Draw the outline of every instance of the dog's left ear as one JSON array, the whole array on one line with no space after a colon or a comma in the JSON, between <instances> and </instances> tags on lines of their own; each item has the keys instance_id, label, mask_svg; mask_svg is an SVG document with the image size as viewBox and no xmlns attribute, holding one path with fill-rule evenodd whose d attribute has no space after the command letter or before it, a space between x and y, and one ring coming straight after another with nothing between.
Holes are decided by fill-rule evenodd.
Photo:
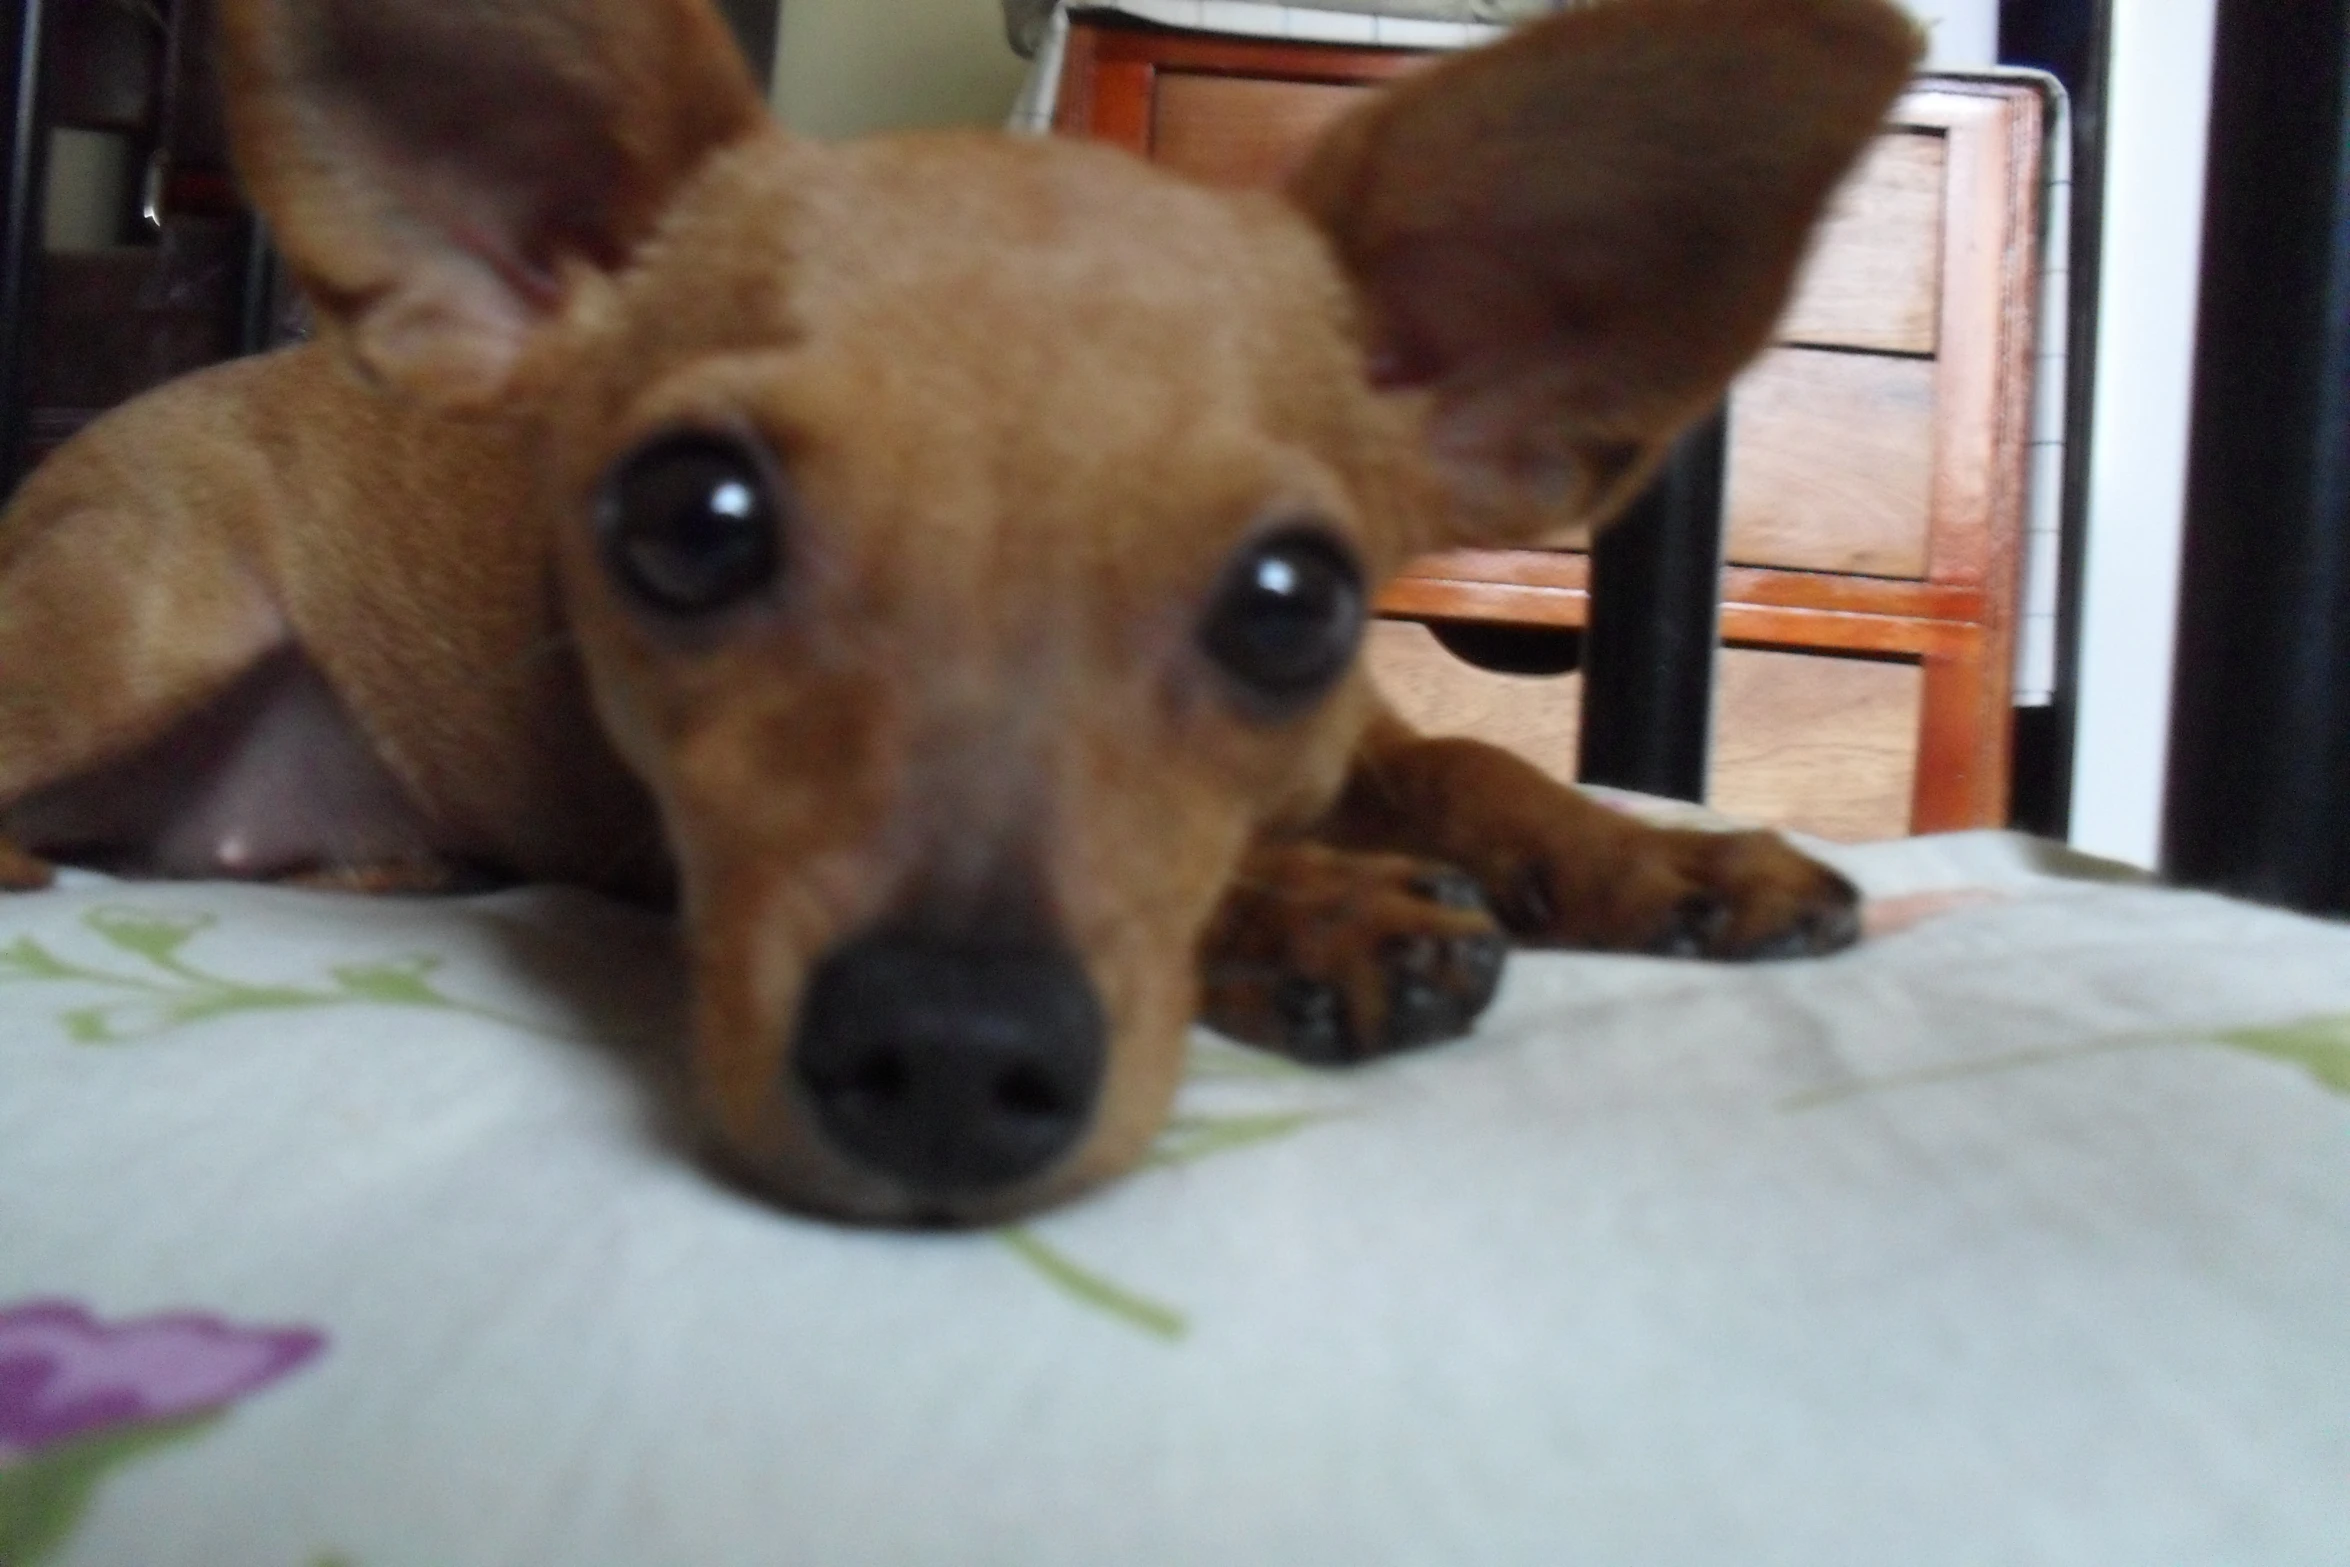
<instances>
[{"instance_id":1,"label":"dog's left ear","mask_svg":"<svg viewBox=\"0 0 2350 1567\"><path fill-rule=\"evenodd\" d=\"M1426 436L1461 506L1451 524L1466 538L1497 541L1604 515L1633 494L1677 432L1714 403L1735 371L1760 348L1787 299L1811 227L1907 79L1920 47L1915 25L1883 0L1597 0L1407 79L1327 132L1289 190L1324 230L1365 305L1376 379L1433 393Z\"/></svg>"},{"instance_id":2,"label":"dog's left ear","mask_svg":"<svg viewBox=\"0 0 2350 1567\"><path fill-rule=\"evenodd\" d=\"M706 154L760 124L765 111L738 48L707 0L224 0L223 74L236 164L313 304L349 327L361 363L391 382L453 406L487 402L502 390L532 331L560 304L570 267L618 267L649 231L677 186Z\"/></svg>"}]
</instances>

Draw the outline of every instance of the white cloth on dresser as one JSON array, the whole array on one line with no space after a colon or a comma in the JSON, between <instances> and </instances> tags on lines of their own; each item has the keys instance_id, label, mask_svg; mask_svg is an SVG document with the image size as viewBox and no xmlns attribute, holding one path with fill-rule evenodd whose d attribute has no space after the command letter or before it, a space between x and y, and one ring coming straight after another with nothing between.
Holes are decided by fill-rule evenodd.
<instances>
[{"instance_id":1,"label":"white cloth on dresser","mask_svg":"<svg viewBox=\"0 0 2350 1567\"><path fill-rule=\"evenodd\" d=\"M1314 0L1309 4L1283 4L1260 0L1138 0L1067 0L1068 10L1119 10L1167 25L1214 31L1261 32L1264 36L1313 38L1319 20L1310 14L1301 20L1297 13L1319 13L1439 23L1501 25L1563 9L1584 0ZM1003 0L1007 33L1019 53L1032 54L1044 35L1048 18L1064 0ZM1355 41L1375 42L1369 29L1353 29L1364 35Z\"/></svg>"}]
</instances>

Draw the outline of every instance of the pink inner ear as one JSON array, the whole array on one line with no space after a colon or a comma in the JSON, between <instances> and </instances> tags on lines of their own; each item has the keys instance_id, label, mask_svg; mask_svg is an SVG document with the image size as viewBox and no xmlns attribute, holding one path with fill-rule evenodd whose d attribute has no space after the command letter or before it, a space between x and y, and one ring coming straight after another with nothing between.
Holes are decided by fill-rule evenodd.
<instances>
[{"instance_id":1,"label":"pink inner ear","mask_svg":"<svg viewBox=\"0 0 2350 1567\"><path fill-rule=\"evenodd\" d=\"M484 406L504 390L536 319L534 303L502 277L490 261L465 250L411 257L396 286L376 295L354 322L353 344L360 361L378 376L453 406Z\"/></svg>"},{"instance_id":2,"label":"pink inner ear","mask_svg":"<svg viewBox=\"0 0 2350 1567\"><path fill-rule=\"evenodd\" d=\"M466 215L453 216L445 226L451 240L461 250L477 258L533 312L552 311L561 301L561 287L549 257L531 255L515 247L500 229Z\"/></svg>"},{"instance_id":3,"label":"pink inner ear","mask_svg":"<svg viewBox=\"0 0 2350 1567\"><path fill-rule=\"evenodd\" d=\"M1442 368L1425 354L1416 355L1396 344L1388 342L1373 350L1368 361L1369 380L1375 389L1385 391L1408 390L1426 386L1438 379Z\"/></svg>"},{"instance_id":4,"label":"pink inner ear","mask_svg":"<svg viewBox=\"0 0 2350 1567\"><path fill-rule=\"evenodd\" d=\"M617 178L618 164L608 148L586 133L565 137L560 126L541 125L493 158L467 157L463 150L431 145L411 147L396 128L372 116L354 115L353 138L400 204L444 244L476 260L530 312L551 311L560 301L559 259L567 250L602 266L617 262L621 246L598 227L609 219L610 192L595 190L587 181ZM525 149L550 166L550 171L525 178L510 162Z\"/></svg>"},{"instance_id":5,"label":"pink inner ear","mask_svg":"<svg viewBox=\"0 0 2350 1567\"><path fill-rule=\"evenodd\" d=\"M1376 313L1370 371L1373 384L1387 390L1432 386L1459 393L1540 366L1551 372L1544 379L1575 381L1573 362L1601 351L1592 329L1593 301L1602 291L1597 281L1568 278L1560 243L1542 244L1489 233L1430 236L1394 246L1366 269L1365 284Z\"/></svg>"},{"instance_id":6,"label":"pink inner ear","mask_svg":"<svg viewBox=\"0 0 2350 1567\"><path fill-rule=\"evenodd\" d=\"M1403 390L1439 386L1477 373L1482 357L1474 318L1480 309L1478 290L1471 285L1435 246L1386 258L1368 278L1369 295L1375 314L1369 372L1373 386L1382 390Z\"/></svg>"},{"instance_id":7,"label":"pink inner ear","mask_svg":"<svg viewBox=\"0 0 2350 1567\"><path fill-rule=\"evenodd\" d=\"M1363 279L1375 312L1372 382L1383 389L1403 389L1437 385L1477 369L1482 331L1477 318L1491 307L1488 296L1495 279L1482 276L1475 257L1464 257L1449 239L1426 239L1393 247L1366 268Z\"/></svg>"}]
</instances>

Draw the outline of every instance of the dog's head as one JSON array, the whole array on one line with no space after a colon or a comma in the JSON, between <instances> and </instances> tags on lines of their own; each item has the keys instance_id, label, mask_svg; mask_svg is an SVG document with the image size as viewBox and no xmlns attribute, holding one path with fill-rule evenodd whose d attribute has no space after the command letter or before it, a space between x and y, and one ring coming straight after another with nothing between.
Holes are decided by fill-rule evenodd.
<instances>
[{"instance_id":1,"label":"dog's head","mask_svg":"<svg viewBox=\"0 0 2350 1567\"><path fill-rule=\"evenodd\" d=\"M1220 194L1099 147L948 134L825 147L779 133L705 0L231 0L230 104L240 166L300 278L362 367L403 396L538 411L562 594L605 728L657 802L679 872L698 989L698 1085L731 1161L792 1203L860 1218L982 1220L1037 1206L1133 1165L1163 1121L1194 1005L1193 947L1251 835L1312 816L1339 784L1371 706L1353 655L1374 587L1416 553L1444 544L1525 539L1607 514L1765 338L1822 204L1908 73L1914 31L1879 0L1612 0L1420 73L1339 122L1284 195Z\"/></svg>"}]
</instances>

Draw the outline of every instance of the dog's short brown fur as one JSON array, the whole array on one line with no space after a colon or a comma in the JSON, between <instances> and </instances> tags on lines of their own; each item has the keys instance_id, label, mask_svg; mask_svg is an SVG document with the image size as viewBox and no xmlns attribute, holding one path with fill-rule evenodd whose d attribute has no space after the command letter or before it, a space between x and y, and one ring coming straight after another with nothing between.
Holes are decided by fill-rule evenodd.
<instances>
[{"instance_id":1,"label":"dog's short brown fur","mask_svg":"<svg viewBox=\"0 0 2350 1567\"><path fill-rule=\"evenodd\" d=\"M1098 147L944 133L824 147L775 128L705 0L228 0L228 91L240 170L326 325L326 341L199 374L108 415L33 476L0 526L0 800L27 849L89 847L163 873L334 874L373 884L432 883L453 862L679 900L697 992L696 1082L728 1162L791 1204L861 1219L983 1221L1047 1204L1134 1165L1163 1121L1193 1016L1312 1055L1349 1056L1460 1030L1492 989L1502 921L1518 940L1740 955L1827 949L1852 936L1851 888L1769 837L1664 833L1591 805L1496 750L1414 736L1380 713L1359 669L1271 706L1200 629L1274 537L1303 535L1375 584L1429 548L1530 539L1608 514L1766 336L1823 202L1907 76L1915 32L1881 0L1619 0L1566 14L1410 78L1337 125L1284 196L1217 193ZM844 1148L792 1053L811 1025L811 974L878 939L947 1013L993 954L1099 1018L1099 1091L1014 1082L1011 1112L1075 1117L1041 1167L941 1176ZM681 430L747 455L769 487L777 576L710 613L657 613L616 581L607 537L615 463ZM894 1055L838 1090L860 1103L904 1089ZM986 1025L1085 1033L993 996ZM45 867L0 844L0 877L37 884Z\"/></svg>"}]
</instances>

